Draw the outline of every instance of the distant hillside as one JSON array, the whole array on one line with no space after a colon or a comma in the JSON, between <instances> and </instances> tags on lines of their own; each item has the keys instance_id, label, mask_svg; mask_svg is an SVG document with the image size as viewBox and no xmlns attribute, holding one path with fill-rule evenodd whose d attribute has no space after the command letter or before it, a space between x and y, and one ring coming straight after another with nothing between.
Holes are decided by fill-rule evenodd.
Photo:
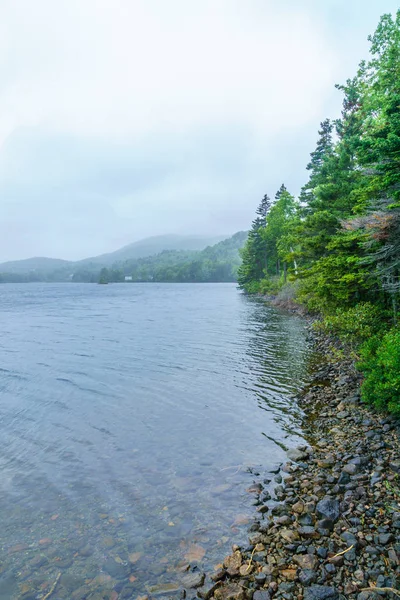
<instances>
[{"instance_id":1,"label":"distant hillside","mask_svg":"<svg viewBox=\"0 0 400 600\"><path fill-rule=\"evenodd\" d=\"M0 282L30 282L39 281L60 282L64 281L87 282L98 282L99 280L113 282L125 281L126 277L135 282L159 281L184 282L236 281L237 270L241 262L239 250L244 244L247 237L247 232L238 232L233 236L213 244L214 238L194 236L161 236L150 238L131 244L112 253L75 262L70 262L58 259L44 258L34 258L0 264Z\"/></svg>"},{"instance_id":2,"label":"distant hillside","mask_svg":"<svg viewBox=\"0 0 400 600\"><path fill-rule=\"evenodd\" d=\"M166 250L173 250L196 251L202 250L208 246L213 245L224 239L226 236L216 236L212 237L198 236L162 235L164 236L156 236L144 239L127 245L116 251L79 261L76 265L81 266L89 263L93 263L104 266L110 266L118 262L156 255Z\"/></svg>"},{"instance_id":3,"label":"distant hillside","mask_svg":"<svg viewBox=\"0 0 400 600\"><path fill-rule=\"evenodd\" d=\"M65 268L65 278L72 272L83 267L97 266L109 266L129 260L155 255L167 250L199 251L224 239L226 236L215 236L211 237L201 236L166 235L146 238L123 247L113 252L77 261L71 261L42 257L38 257L0 263L0 274L28 274L32 276L36 273L41 275L54 273L57 269L57 276L62 278L62 272Z\"/></svg>"},{"instance_id":4,"label":"distant hillside","mask_svg":"<svg viewBox=\"0 0 400 600\"><path fill-rule=\"evenodd\" d=\"M42 257L36 257L15 261L10 261L0 264L0 272L15 273L28 273L33 271L42 272L47 272L69 266L71 263L65 260Z\"/></svg>"},{"instance_id":5,"label":"distant hillside","mask_svg":"<svg viewBox=\"0 0 400 600\"><path fill-rule=\"evenodd\" d=\"M243 246L247 238L247 232L238 232L233 236L201 251L167 250L155 255L115 263L110 267L106 267L94 269L95 264L83 265L74 273L73 280L81 282L99 281L104 282L124 282L126 277L133 282L236 282L238 268L241 263L239 251Z\"/></svg>"}]
</instances>

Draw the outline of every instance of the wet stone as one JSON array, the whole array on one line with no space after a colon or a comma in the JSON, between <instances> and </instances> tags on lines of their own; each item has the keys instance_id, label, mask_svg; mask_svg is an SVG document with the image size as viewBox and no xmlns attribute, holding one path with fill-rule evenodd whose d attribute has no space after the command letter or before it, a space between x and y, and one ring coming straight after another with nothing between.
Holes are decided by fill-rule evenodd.
<instances>
[{"instance_id":1,"label":"wet stone","mask_svg":"<svg viewBox=\"0 0 400 600\"><path fill-rule=\"evenodd\" d=\"M304 503L301 501L299 501L294 504L293 503L292 510L295 512L299 514L302 514L304 511Z\"/></svg>"},{"instance_id":2,"label":"wet stone","mask_svg":"<svg viewBox=\"0 0 400 600\"><path fill-rule=\"evenodd\" d=\"M328 519L322 519L316 523L316 528L319 530L329 531L333 531L334 527L334 523L332 520Z\"/></svg>"},{"instance_id":3,"label":"wet stone","mask_svg":"<svg viewBox=\"0 0 400 600\"><path fill-rule=\"evenodd\" d=\"M318 559L313 555L309 554L305 554L303 555L297 555L293 557L293 561L302 569L314 570L317 567L318 563Z\"/></svg>"},{"instance_id":4,"label":"wet stone","mask_svg":"<svg viewBox=\"0 0 400 600\"><path fill-rule=\"evenodd\" d=\"M233 576L238 574L239 572L240 567L242 563L242 555L240 551L235 551L233 554L225 558L224 562L224 566L226 569L229 575Z\"/></svg>"},{"instance_id":5,"label":"wet stone","mask_svg":"<svg viewBox=\"0 0 400 600\"><path fill-rule=\"evenodd\" d=\"M44 564L48 563L48 560L46 556L42 555L37 555L32 559L28 562L28 566L32 568L33 569L37 569L44 565Z\"/></svg>"},{"instance_id":6,"label":"wet stone","mask_svg":"<svg viewBox=\"0 0 400 600\"><path fill-rule=\"evenodd\" d=\"M299 533L301 537L303 537L307 539L314 539L319 537L319 533L316 531L314 527L310 526L303 526L298 529L298 533Z\"/></svg>"},{"instance_id":7,"label":"wet stone","mask_svg":"<svg viewBox=\"0 0 400 600\"><path fill-rule=\"evenodd\" d=\"M27 551L26 550L30 547L26 544L18 544L14 546L10 548L9 547L8 553L11 554Z\"/></svg>"},{"instance_id":8,"label":"wet stone","mask_svg":"<svg viewBox=\"0 0 400 600\"><path fill-rule=\"evenodd\" d=\"M263 585L266 581L267 578L265 574L263 573L258 573L255 577L255 582L259 585Z\"/></svg>"},{"instance_id":9,"label":"wet stone","mask_svg":"<svg viewBox=\"0 0 400 600\"><path fill-rule=\"evenodd\" d=\"M103 569L112 577L116 579L122 579L126 578L129 574L129 569L124 565L118 563L112 558L108 558L103 565Z\"/></svg>"},{"instance_id":10,"label":"wet stone","mask_svg":"<svg viewBox=\"0 0 400 600\"><path fill-rule=\"evenodd\" d=\"M378 595L378 594L374 592L372 590L370 591L366 591L360 592L357 596L357 600L375 600L380 597Z\"/></svg>"},{"instance_id":11,"label":"wet stone","mask_svg":"<svg viewBox=\"0 0 400 600\"><path fill-rule=\"evenodd\" d=\"M356 546L358 545L358 541L354 534L353 534L349 532L344 532L341 534L341 538L348 546L348 547L352 546Z\"/></svg>"},{"instance_id":12,"label":"wet stone","mask_svg":"<svg viewBox=\"0 0 400 600\"><path fill-rule=\"evenodd\" d=\"M313 585L304 590L304 600L339 600L339 594L337 590L333 587L317 585Z\"/></svg>"},{"instance_id":13,"label":"wet stone","mask_svg":"<svg viewBox=\"0 0 400 600\"><path fill-rule=\"evenodd\" d=\"M357 465L353 463L347 463L343 468L343 472L344 472L350 475L354 475L359 472L360 468L359 465Z\"/></svg>"},{"instance_id":14,"label":"wet stone","mask_svg":"<svg viewBox=\"0 0 400 600\"><path fill-rule=\"evenodd\" d=\"M183 586L183 587L191 589L191 588L195 588L200 587L203 585L205 578L205 574L203 573L191 573L182 577L181 582Z\"/></svg>"},{"instance_id":15,"label":"wet stone","mask_svg":"<svg viewBox=\"0 0 400 600\"><path fill-rule=\"evenodd\" d=\"M71 595L72 600L85 600L90 592L90 588L86 585L84 585L79 588L73 591Z\"/></svg>"},{"instance_id":16,"label":"wet stone","mask_svg":"<svg viewBox=\"0 0 400 600\"><path fill-rule=\"evenodd\" d=\"M66 558L58 561L57 562L57 568L62 569L67 569L71 567L73 563L73 560L70 558Z\"/></svg>"},{"instance_id":17,"label":"wet stone","mask_svg":"<svg viewBox=\"0 0 400 600\"><path fill-rule=\"evenodd\" d=\"M80 556L84 557L88 557L92 555L94 551L92 547L88 544L84 545L79 551Z\"/></svg>"},{"instance_id":18,"label":"wet stone","mask_svg":"<svg viewBox=\"0 0 400 600\"><path fill-rule=\"evenodd\" d=\"M379 543L383 545L386 545L393 540L393 535L389 533L379 534Z\"/></svg>"},{"instance_id":19,"label":"wet stone","mask_svg":"<svg viewBox=\"0 0 400 600\"><path fill-rule=\"evenodd\" d=\"M326 572L330 574L334 574L336 572L336 568L334 564L330 563L327 563L325 566L325 568Z\"/></svg>"},{"instance_id":20,"label":"wet stone","mask_svg":"<svg viewBox=\"0 0 400 600\"><path fill-rule=\"evenodd\" d=\"M280 517L277 517L275 521L275 522L280 525L291 525L292 521L290 517L288 515L284 515Z\"/></svg>"},{"instance_id":21,"label":"wet stone","mask_svg":"<svg viewBox=\"0 0 400 600\"><path fill-rule=\"evenodd\" d=\"M133 586L125 586L120 592L118 599L119 600L129 600L133 597L134 591L134 590Z\"/></svg>"},{"instance_id":22,"label":"wet stone","mask_svg":"<svg viewBox=\"0 0 400 600\"><path fill-rule=\"evenodd\" d=\"M294 448L287 451L287 455L289 459L295 462L298 462L304 460L308 458L308 454L296 448Z\"/></svg>"},{"instance_id":23,"label":"wet stone","mask_svg":"<svg viewBox=\"0 0 400 600\"><path fill-rule=\"evenodd\" d=\"M397 461L392 461L389 465L390 469L396 473L400 473L400 460L395 460Z\"/></svg>"},{"instance_id":24,"label":"wet stone","mask_svg":"<svg viewBox=\"0 0 400 600\"><path fill-rule=\"evenodd\" d=\"M269 592L265 590L258 590L254 592L253 596L253 600L271 600L271 596Z\"/></svg>"},{"instance_id":25,"label":"wet stone","mask_svg":"<svg viewBox=\"0 0 400 600\"><path fill-rule=\"evenodd\" d=\"M210 576L211 580L215 582L222 580L226 575L226 570L224 569L220 569Z\"/></svg>"},{"instance_id":26,"label":"wet stone","mask_svg":"<svg viewBox=\"0 0 400 600\"><path fill-rule=\"evenodd\" d=\"M314 584L317 579L317 573L314 571L310 569L302 569L299 574L299 580L302 585L307 586L311 585L313 582Z\"/></svg>"},{"instance_id":27,"label":"wet stone","mask_svg":"<svg viewBox=\"0 0 400 600\"><path fill-rule=\"evenodd\" d=\"M180 587L178 584L174 583L160 583L149 587L149 593L153 596L161 596L177 592L179 591Z\"/></svg>"},{"instance_id":28,"label":"wet stone","mask_svg":"<svg viewBox=\"0 0 400 600\"><path fill-rule=\"evenodd\" d=\"M325 497L320 501L316 504L316 510L317 514L320 519L327 519L331 521L336 522L340 516L339 501L337 500Z\"/></svg>"},{"instance_id":29,"label":"wet stone","mask_svg":"<svg viewBox=\"0 0 400 600\"><path fill-rule=\"evenodd\" d=\"M233 583L226 585L222 586L215 590L214 595L217 600L243 600L245 596L244 590L240 585Z\"/></svg>"},{"instance_id":30,"label":"wet stone","mask_svg":"<svg viewBox=\"0 0 400 600\"><path fill-rule=\"evenodd\" d=\"M347 472L343 471L342 472L339 477L337 482L339 486L340 485L345 485L349 483L350 481L350 476Z\"/></svg>"},{"instance_id":31,"label":"wet stone","mask_svg":"<svg viewBox=\"0 0 400 600\"><path fill-rule=\"evenodd\" d=\"M298 523L303 526L309 526L313 524L313 519L311 515L312 514L304 514L298 517Z\"/></svg>"}]
</instances>

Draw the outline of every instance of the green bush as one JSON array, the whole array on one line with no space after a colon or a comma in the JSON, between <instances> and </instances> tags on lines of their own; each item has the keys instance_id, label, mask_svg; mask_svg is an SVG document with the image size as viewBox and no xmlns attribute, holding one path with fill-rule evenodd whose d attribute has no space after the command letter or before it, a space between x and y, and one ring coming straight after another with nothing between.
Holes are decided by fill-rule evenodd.
<instances>
[{"instance_id":1,"label":"green bush","mask_svg":"<svg viewBox=\"0 0 400 600\"><path fill-rule=\"evenodd\" d=\"M361 346L360 353L361 359L357 366L359 370L363 372L365 376L361 389L362 399L366 402L374 405L376 408L388 410L393 413L400 415L400 328L393 328L381 337L375 336L368 340Z\"/></svg>"},{"instance_id":2,"label":"green bush","mask_svg":"<svg viewBox=\"0 0 400 600\"><path fill-rule=\"evenodd\" d=\"M335 313L326 317L315 325L316 328L321 330L326 333L337 335L346 342L355 345L360 343L374 335L384 327L382 316L383 317L382 311L379 307L367 302L365 302L348 309L336 309Z\"/></svg>"},{"instance_id":3,"label":"green bush","mask_svg":"<svg viewBox=\"0 0 400 600\"><path fill-rule=\"evenodd\" d=\"M246 292L246 293L251 295L260 293L260 283L261 282L252 280L247 282L240 287Z\"/></svg>"},{"instance_id":4,"label":"green bush","mask_svg":"<svg viewBox=\"0 0 400 600\"><path fill-rule=\"evenodd\" d=\"M267 278L263 278L259 283L259 293L266 295L276 295L280 288L280 282L278 277L269 277Z\"/></svg>"}]
</instances>

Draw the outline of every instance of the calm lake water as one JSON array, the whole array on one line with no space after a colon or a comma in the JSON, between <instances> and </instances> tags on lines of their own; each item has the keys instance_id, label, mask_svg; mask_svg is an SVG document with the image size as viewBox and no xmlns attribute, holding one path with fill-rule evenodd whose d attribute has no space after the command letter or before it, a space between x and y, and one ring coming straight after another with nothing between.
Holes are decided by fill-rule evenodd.
<instances>
[{"instance_id":1,"label":"calm lake water","mask_svg":"<svg viewBox=\"0 0 400 600\"><path fill-rule=\"evenodd\" d=\"M245 491L254 480L256 470L261 476L285 460L284 448L299 444L300 414L293 397L305 378L306 333L301 319L279 313L258 300L245 298L232 284L120 284L104 286L85 284L0 285L0 498L1 532L0 599L42 597L61 573L53 598L117 598L135 598L155 586L169 583L171 590L179 580L179 568L187 562L208 571L228 553L232 543L246 540L247 521L254 516L253 496Z\"/></svg>"}]
</instances>

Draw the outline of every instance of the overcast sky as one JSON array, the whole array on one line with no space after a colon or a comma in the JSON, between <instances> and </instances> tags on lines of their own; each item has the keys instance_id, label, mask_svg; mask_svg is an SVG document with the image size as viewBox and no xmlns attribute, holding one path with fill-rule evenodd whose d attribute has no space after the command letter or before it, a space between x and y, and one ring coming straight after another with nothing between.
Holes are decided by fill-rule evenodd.
<instances>
[{"instance_id":1,"label":"overcast sky","mask_svg":"<svg viewBox=\"0 0 400 600\"><path fill-rule=\"evenodd\" d=\"M320 120L340 114L341 95L333 86L354 75L359 61L368 55L367 35L373 32L382 13L396 11L399 2L386 0L0 0L0 261L44 255L72 260L112 250L144 237L166 233L229 234L248 227L263 193L273 196L282 182L295 194L304 182L309 153L313 150Z\"/></svg>"}]
</instances>

